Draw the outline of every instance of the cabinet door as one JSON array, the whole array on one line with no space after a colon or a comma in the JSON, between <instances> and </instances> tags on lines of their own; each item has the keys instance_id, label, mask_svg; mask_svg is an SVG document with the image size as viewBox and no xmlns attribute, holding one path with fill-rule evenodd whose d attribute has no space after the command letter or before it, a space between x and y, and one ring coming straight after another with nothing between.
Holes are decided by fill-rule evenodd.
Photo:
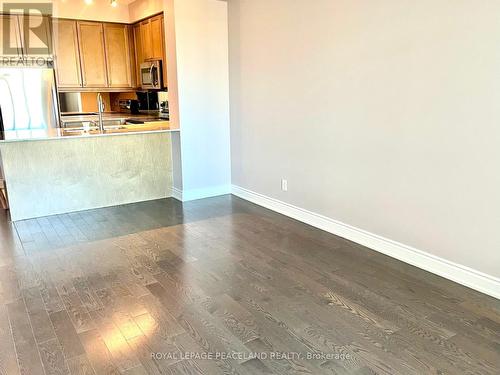
<instances>
[{"instance_id":1,"label":"cabinet door","mask_svg":"<svg viewBox=\"0 0 500 375\"><path fill-rule=\"evenodd\" d=\"M136 75L136 82L139 87L140 85L141 79L140 68L140 64L144 62L144 58L142 42L141 28L141 24L140 23L133 25L133 31L135 46L135 53Z\"/></svg>"},{"instance_id":2,"label":"cabinet door","mask_svg":"<svg viewBox=\"0 0 500 375\"><path fill-rule=\"evenodd\" d=\"M80 61L80 56L78 44L77 29L77 25L76 21L68 20L60 20L54 19L53 22L55 59L56 69L56 75L59 88L73 88L82 86L82 79Z\"/></svg>"},{"instance_id":3,"label":"cabinet door","mask_svg":"<svg viewBox=\"0 0 500 375\"><path fill-rule=\"evenodd\" d=\"M119 24L112 24L104 23L104 32L106 51L108 86L111 87L132 87L132 73L130 47L129 36L129 30L128 26Z\"/></svg>"},{"instance_id":4,"label":"cabinet door","mask_svg":"<svg viewBox=\"0 0 500 375\"><path fill-rule=\"evenodd\" d=\"M0 14L0 31L1 35L0 40L0 55L4 58L22 58L22 52L20 34L20 27L19 22L17 16L3 15ZM4 30L9 30L9 41L6 43L4 43L4 38L8 38L4 34Z\"/></svg>"},{"instance_id":5,"label":"cabinet door","mask_svg":"<svg viewBox=\"0 0 500 375\"><path fill-rule=\"evenodd\" d=\"M152 59L153 55L152 47L151 24L149 18L148 20L142 21L141 24L141 37L142 43L143 57L145 60Z\"/></svg>"},{"instance_id":6,"label":"cabinet door","mask_svg":"<svg viewBox=\"0 0 500 375\"><path fill-rule=\"evenodd\" d=\"M48 56L52 56L53 51L52 44L52 33L51 29L52 27L50 18L48 16L34 15L30 15L26 17L19 15L20 29L20 34L23 50L23 56L30 56L39 57ZM25 34L24 30L30 30L30 32Z\"/></svg>"},{"instance_id":7,"label":"cabinet door","mask_svg":"<svg viewBox=\"0 0 500 375\"><path fill-rule=\"evenodd\" d=\"M150 22L151 36L151 49L152 59L163 59L164 54L164 50L163 46L164 42L163 23L163 16L159 15L152 18Z\"/></svg>"},{"instance_id":8,"label":"cabinet door","mask_svg":"<svg viewBox=\"0 0 500 375\"><path fill-rule=\"evenodd\" d=\"M105 50L103 24L94 22L78 22L78 27L79 45L81 57L81 61L83 82L83 87L96 88L108 87Z\"/></svg>"}]
</instances>

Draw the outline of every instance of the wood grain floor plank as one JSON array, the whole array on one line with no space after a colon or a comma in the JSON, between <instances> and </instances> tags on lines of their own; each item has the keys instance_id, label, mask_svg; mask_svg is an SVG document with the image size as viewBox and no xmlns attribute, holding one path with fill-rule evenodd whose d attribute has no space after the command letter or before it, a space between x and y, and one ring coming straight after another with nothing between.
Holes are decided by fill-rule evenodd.
<instances>
[{"instance_id":1,"label":"wood grain floor plank","mask_svg":"<svg viewBox=\"0 0 500 375\"><path fill-rule=\"evenodd\" d=\"M144 366L140 365L133 368L127 370L123 372L123 375L148 375L148 373Z\"/></svg>"},{"instance_id":2,"label":"wood grain floor plank","mask_svg":"<svg viewBox=\"0 0 500 375\"><path fill-rule=\"evenodd\" d=\"M161 375L167 373L168 369L165 369L165 364L159 359L157 359L151 354L155 352L149 345L147 338L143 335L140 335L128 340L127 340L130 346L131 346L142 365L146 371L147 374L152 375Z\"/></svg>"},{"instance_id":3,"label":"wood grain floor plank","mask_svg":"<svg viewBox=\"0 0 500 375\"><path fill-rule=\"evenodd\" d=\"M42 274L41 277L40 282L38 287L43 301L46 309L49 314L52 313L64 310L65 306L58 292L56 287L47 275Z\"/></svg>"},{"instance_id":4,"label":"wood grain floor plank","mask_svg":"<svg viewBox=\"0 0 500 375\"><path fill-rule=\"evenodd\" d=\"M6 306L0 303L0 374L10 375L10 374L14 375L19 374L19 370L16 358L16 354L13 337L12 336L11 328Z\"/></svg>"},{"instance_id":5,"label":"wood grain floor plank","mask_svg":"<svg viewBox=\"0 0 500 375\"><path fill-rule=\"evenodd\" d=\"M15 346L19 370L21 374L43 375L44 373L42 362L36 344L31 325L24 301L22 298L15 301L7 305L8 314Z\"/></svg>"},{"instance_id":6,"label":"wood grain floor plank","mask_svg":"<svg viewBox=\"0 0 500 375\"><path fill-rule=\"evenodd\" d=\"M230 373L235 370L231 364L227 359L223 358L216 358L213 360L208 360L195 357L191 359L199 365L197 366L201 368L208 374L225 374ZM200 354L205 353L204 349L186 332L178 335L173 338L174 343L181 353L196 353Z\"/></svg>"},{"instance_id":7,"label":"wood grain floor plank","mask_svg":"<svg viewBox=\"0 0 500 375\"><path fill-rule=\"evenodd\" d=\"M113 361L110 353L106 345L96 329L92 329L79 334L79 337L85 349L86 355L96 374L97 375L119 375L120 371Z\"/></svg>"},{"instance_id":8,"label":"wood grain floor plank","mask_svg":"<svg viewBox=\"0 0 500 375\"><path fill-rule=\"evenodd\" d=\"M206 374L202 369L195 361L189 360L182 360L182 361L173 364L173 365L169 366L169 370L172 375L202 375Z\"/></svg>"},{"instance_id":9,"label":"wood grain floor plank","mask_svg":"<svg viewBox=\"0 0 500 375\"><path fill-rule=\"evenodd\" d=\"M216 297L216 306L213 310L212 315L213 315L223 322L224 326L228 329L244 343L254 340L260 337L259 333L259 329L257 324L251 313L246 310L239 304L226 294Z\"/></svg>"},{"instance_id":10,"label":"wood grain floor plank","mask_svg":"<svg viewBox=\"0 0 500 375\"><path fill-rule=\"evenodd\" d=\"M54 338L37 345L39 350L46 375L69 375L69 369L66 363L62 350L58 341L56 338Z\"/></svg>"},{"instance_id":11,"label":"wood grain floor plank","mask_svg":"<svg viewBox=\"0 0 500 375\"><path fill-rule=\"evenodd\" d=\"M87 311L91 311L98 310L103 308L103 306L100 302L94 290L92 290L88 283L87 279L84 277L77 277L73 279L73 285L78 295L84 306Z\"/></svg>"},{"instance_id":12,"label":"wood grain floor plank","mask_svg":"<svg viewBox=\"0 0 500 375\"><path fill-rule=\"evenodd\" d=\"M13 225L0 215L0 373L97 375L102 374L293 374L496 374L500 363L500 305L499 301L358 245L231 196L180 203L172 198L23 221ZM235 359L183 358L182 353L234 352L249 355ZM252 352L278 353L300 353L299 357L262 359L249 356Z\"/></svg>"},{"instance_id":13,"label":"wood grain floor plank","mask_svg":"<svg viewBox=\"0 0 500 375\"><path fill-rule=\"evenodd\" d=\"M68 359L85 354L85 351L74 327L67 312L64 310L56 312L49 315L57 337L61 345L66 359Z\"/></svg>"},{"instance_id":14,"label":"wood grain floor plank","mask_svg":"<svg viewBox=\"0 0 500 375\"><path fill-rule=\"evenodd\" d=\"M79 355L81 356L76 356L67 360L67 364L70 371L71 375L96 375L95 372L86 355Z\"/></svg>"},{"instance_id":15,"label":"wood grain floor plank","mask_svg":"<svg viewBox=\"0 0 500 375\"><path fill-rule=\"evenodd\" d=\"M184 330L173 316L167 310L163 308L160 302L156 298L151 295L147 295L140 298L141 303L147 308L147 314L134 318L140 327L141 325L140 321L144 322L153 318L154 322L148 323L148 329L156 329L160 331L160 335L167 338L176 336L185 332Z\"/></svg>"},{"instance_id":16,"label":"wood grain floor plank","mask_svg":"<svg viewBox=\"0 0 500 375\"><path fill-rule=\"evenodd\" d=\"M21 298L21 291L18 279L14 265L7 265L0 268L0 296L3 303L8 303L13 302Z\"/></svg>"},{"instance_id":17,"label":"wood grain floor plank","mask_svg":"<svg viewBox=\"0 0 500 375\"><path fill-rule=\"evenodd\" d=\"M122 372L140 365L140 362L117 326L113 322L111 318L106 314L105 310L97 310L90 313L93 320L94 321L100 335L110 353L114 363L117 365L118 369Z\"/></svg>"},{"instance_id":18,"label":"wood grain floor plank","mask_svg":"<svg viewBox=\"0 0 500 375\"><path fill-rule=\"evenodd\" d=\"M38 288L32 288L24 291L23 294L24 299L33 330L36 341L39 343L56 338L49 316L47 312Z\"/></svg>"},{"instance_id":19,"label":"wood grain floor plank","mask_svg":"<svg viewBox=\"0 0 500 375\"><path fill-rule=\"evenodd\" d=\"M66 283L61 283L57 288L58 292L61 297L66 309L73 324L77 333L83 332L94 328L92 320L87 310L83 304L76 290L73 285L71 280Z\"/></svg>"}]
</instances>

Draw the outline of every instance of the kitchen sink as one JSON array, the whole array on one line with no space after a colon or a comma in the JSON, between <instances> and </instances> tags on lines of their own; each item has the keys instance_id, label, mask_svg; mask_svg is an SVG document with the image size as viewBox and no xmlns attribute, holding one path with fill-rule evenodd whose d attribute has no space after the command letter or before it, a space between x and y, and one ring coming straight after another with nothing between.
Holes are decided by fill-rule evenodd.
<instances>
[{"instance_id":1,"label":"kitchen sink","mask_svg":"<svg viewBox=\"0 0 500 375\"><path fill-rule=\"evenodd\" d=\"M122 126L126 124L127 120L125 119L112 119L108 120L103 120L103 124L105 128L107 127L111 127Z\"/></svg>"},{"instance_id":2,"label":"kitchen sink","mask_svg":"<svg viewBox=\"0 0 500 375\"><path fill-rule=\"evenodd\" d=\"M72 135L77 136L75 135L94 134L99 134L101 133L98 126L94 123L90 123L89 125L85 126L75 126L63 128L61 129L63 135L68 135L68 136ZM115 123L114 121L111 125L104 121L104 133L118 131L127 129L127 127L123 125Z\"/></svg>"},{"instance_id":3,"label":"kitchen sink","mask_svg":"<svg viewBox=\"0 0 500 375\"><path fill-rule=\"evenodd\" d=\"M163 119L157 119L149 117L140 118L108 118L103 119L104 134L109 133L119 133L129 131L139 131L142 129L148 129L155 123L161 121L166 121ZM79 136L89 134L93 135L102 133L99 131L98 118L92 118L83 120L81 119L67 120L63 121L63 126L60 133L64 136Z\"/></svg>"},{"instance_id":4,"label":"kitchen sink","mask_svg":"<svg viewBox=\"0 0 500 375\"><path fill-rule=\"evenodd\" d=\"M63 129L78 129L82 130L86 128L98 127L98 120L93 120L91 121L67 121L63 123ZM127 123L126 119L106 119L102 121L105 128L114 127L119 127L124 125Z\"/></svg>"}]
</instances>

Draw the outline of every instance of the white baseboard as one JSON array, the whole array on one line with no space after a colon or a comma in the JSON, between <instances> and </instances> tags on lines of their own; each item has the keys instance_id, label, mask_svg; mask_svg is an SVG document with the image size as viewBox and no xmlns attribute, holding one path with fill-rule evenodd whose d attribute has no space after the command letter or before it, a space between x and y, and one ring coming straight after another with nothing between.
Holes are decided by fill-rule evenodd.
<instances>
[{"instance_id":1,"label":"white baseboard","mask_svg":"<svg viewBox=\"0 0 500 375\"><path fill-rule=\"evenodd\" d=\"M218 186L200 189L184 190L180 190L173 187L173 197L178 200L185 202L200 199L212 197L229 194L231 194L231 185L222 185Z\"/></svg>"},{"instance_id":2,"label":"white baseboard","mask_svg":"<svg viewBox=\"0 0 500 375\"><path fill-rule=\"evenodd\" d=\"M481 292L494 297L500 299L500 279L470 268L433 255L426 252L383 237L324 216L261 194L233 185L232 193L241 198L328 232L344 238L412 265L443 277Z\"/></svg>"},{"instance_id":3,"label":"white baseboard","mask_svg":"<svg viewBox=\"0 0 500 375\"><path fill-rule=\"evenodd\" d=\"M173 198L178 200L182 202L182 190L181 190L177 188L173 187L172 190L172 196Z\"/></svg>"}]
</instances>

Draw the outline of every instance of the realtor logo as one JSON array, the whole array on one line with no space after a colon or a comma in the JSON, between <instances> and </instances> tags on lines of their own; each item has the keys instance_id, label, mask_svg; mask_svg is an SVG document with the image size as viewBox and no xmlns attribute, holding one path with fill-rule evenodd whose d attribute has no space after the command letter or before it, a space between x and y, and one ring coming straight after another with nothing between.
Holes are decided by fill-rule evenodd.
<instances>
[{"instance_id":1,"label":"realtor logo","mask_svg":"<svg viewBox=\"0 0 500 375\"><path fill-rule=\"evenodd\" d=\"M52 3L3 3L0 12L4 14L1 18L2 27L1 31L2 35L2 50L0 53L6 56L18 55L29 56L45 56L50 55L51 51L50 40L50 22L47 16L51 16L53 11Z\"/></svg>"}]
</instances>

